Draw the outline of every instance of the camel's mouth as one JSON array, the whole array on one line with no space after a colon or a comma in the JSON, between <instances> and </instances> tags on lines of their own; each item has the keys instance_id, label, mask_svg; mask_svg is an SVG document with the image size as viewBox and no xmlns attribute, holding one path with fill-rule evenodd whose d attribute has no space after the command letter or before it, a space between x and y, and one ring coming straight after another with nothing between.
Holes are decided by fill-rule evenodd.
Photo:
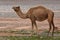
<instances>
[{"instance_id":1,"label":"camel's mouth","mask_svg":"<svg viewBox=\"0 0 60 40\"><path fill-rule=\"evenodd\" d=\"M12 7L13 11L14 10L18 9L16 7Z\"/></svg>"},{"instance_id":2,"label":"camel's mouth","mask_svg":"<svg viewBox=\"0 0 60 40\"><path fill-rule=\"evenodd\" d=\"M11 8L14 9L14 7Z\"/></svg>"},{"instance_id":3,"label":"camel's mouth","mask_svg":"<svg viewBox=\"0 0 60 40\"><path fill-rule=\"evenodd\" d=\"M12 9L15 9L15 7L12 7Z\"/></svg>"}]
</instances>

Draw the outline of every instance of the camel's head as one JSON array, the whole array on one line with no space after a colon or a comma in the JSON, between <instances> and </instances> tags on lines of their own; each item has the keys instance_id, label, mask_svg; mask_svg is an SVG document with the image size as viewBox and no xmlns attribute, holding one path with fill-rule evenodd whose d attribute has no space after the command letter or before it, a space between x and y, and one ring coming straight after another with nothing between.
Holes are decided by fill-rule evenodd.
<instances>
[{"instance_id":1,"label":"camel's head","mask_svg":"<svg viewBox=\"0 0 60 40\"><path fill-rule=\"evenodd\" d=\"M20 10L20 6L16 6L18 7L12 7L13 10L17 12Z\"/></svg>"}]
</instances>

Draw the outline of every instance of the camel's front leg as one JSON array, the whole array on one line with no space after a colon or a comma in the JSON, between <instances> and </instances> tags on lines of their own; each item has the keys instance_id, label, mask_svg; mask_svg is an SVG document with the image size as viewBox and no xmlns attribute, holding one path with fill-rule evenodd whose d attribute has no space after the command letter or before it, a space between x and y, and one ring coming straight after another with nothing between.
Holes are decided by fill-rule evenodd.
<instances>
[{"instance_id":1,"label":"camel's front leg","mask_svg":"<svg viewBox=\"0 0 60 40\"><path fill-rule=\"evenodd\" d=\"M31 14L31 19L30 17L32 24L32 32L35 25L36 28L36 32L38 33L38 29L36 23L36 18L32 15ZM33 32L32 33L33 35Z\"/></svg>"},{"instance_id":2,"label":"camel's front leg","mask_svg":"<svg viewBox=\"0 0 60 40\"><path fill-rule=\"evenodd\" d=\"M34 23L32 21L32 31L31 35L33 35L34 31L33 28L34 30Z\"/></svg>"},{"instance_id":3,"label":"camel's front leg","mask_svg":"<svg viewBox=\"0 0 60 40\"><path fill-rule=\"evenodd\" d=\"M36 22L34 22L34 23L36 30L37 35L38 33L38 28Z\"/></svg>"},{"instance_id":4,"label":"camel's front leg","mask_svg":"<svg viewBox=\"0 0 60 40\"><path fill-rule=\"evenodd\" d=\"M32 21L32 34L34 34L34 30L33 29L35 25L37 35L38 33L38 29L35 21Z\"/></svg>"}]
</instances>

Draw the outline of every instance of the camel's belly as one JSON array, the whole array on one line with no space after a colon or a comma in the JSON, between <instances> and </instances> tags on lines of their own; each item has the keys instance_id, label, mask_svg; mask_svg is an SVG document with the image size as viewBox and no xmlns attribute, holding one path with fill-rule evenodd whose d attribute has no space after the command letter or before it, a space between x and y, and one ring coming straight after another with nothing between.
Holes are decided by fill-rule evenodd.
<instances>
[{"instance_id":1,"label":"camel's belly","mask_svg":"<svg viewBox=\"0 0 60 40\"><path fill-rule=\"evenodd\" d=\"M43 21L47 19L48 18L38 18L35 20L39 21Z\"/></svg>"},{"instance_id":2,"label":"camel's belly","mask_svg":"<svg viewBox=\"0 0 60 40\"><path fill-rule=\"evenodd\" d=\"M35 16L37 21L43 21L47 19L48 18L48 14L44 14L40 15L37 15Z\"/></svg>"}]
</instances>

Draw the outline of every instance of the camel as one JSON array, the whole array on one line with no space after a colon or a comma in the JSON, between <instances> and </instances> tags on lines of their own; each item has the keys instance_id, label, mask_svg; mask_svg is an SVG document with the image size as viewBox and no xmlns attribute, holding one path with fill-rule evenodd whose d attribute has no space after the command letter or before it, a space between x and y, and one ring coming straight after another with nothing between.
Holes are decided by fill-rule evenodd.
<instances>
[{"instance_id":1,"label":"camel","mask_svg":"<svg viewBox=\"0 0 60 40\"><path fill-rule=\"evenodd\" d=\"M24 14L21 10L20 6L16 6L18 7L12 7L12 9L16 12L19 17L25 19L29 18L31 20L32 26L32 31L35 25L36 31L38 34L38 28L36 22L36 21L40 21L41 22L45 20L47 20L49 24L49 27L48 36L50 31L51 31L51 30L53 26L52 34L53 36L55 26L53 20L54 16L54 12L53 11L42 6L39 6L30 8L26 14Z\"/></svg>"}]
</instances>

